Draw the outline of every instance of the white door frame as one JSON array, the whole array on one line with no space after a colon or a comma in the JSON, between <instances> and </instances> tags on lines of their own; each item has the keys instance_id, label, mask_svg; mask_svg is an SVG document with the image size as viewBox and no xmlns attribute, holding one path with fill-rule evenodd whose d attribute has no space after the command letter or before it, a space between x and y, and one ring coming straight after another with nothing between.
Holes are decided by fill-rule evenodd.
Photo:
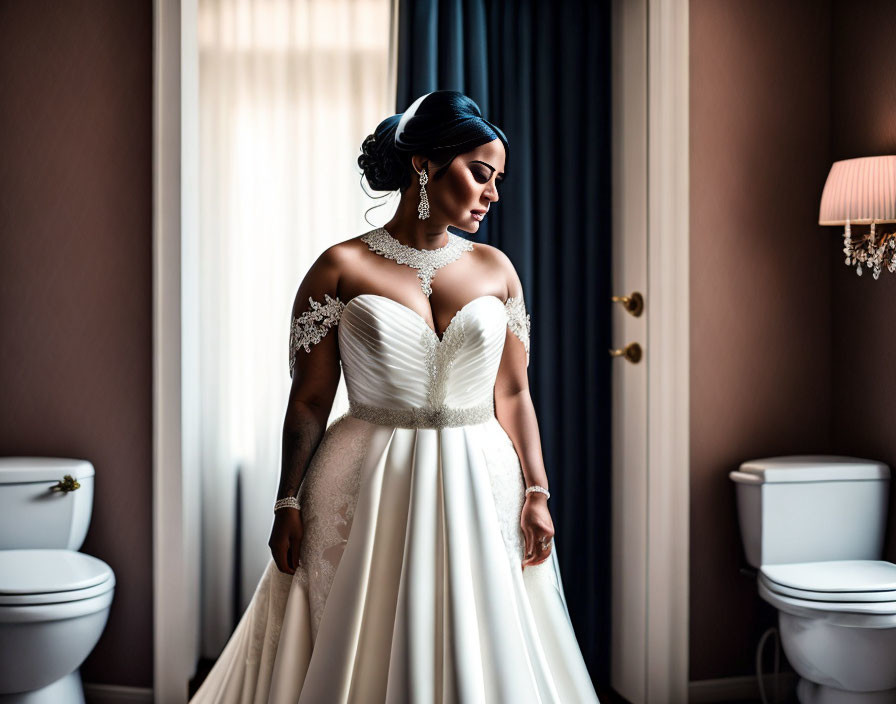
<instances>
[{"instance_id":1,"label":"white door frame","mask_svg":"<svg viewBox=\"0 0 896 704\"><path fill-rule=\"evenodd\" d=\"M689 88L688 0L614 0L612 7L612 84L613 294L621 296L637 291L644 296L644 313L636 319L617 304L613 314L613 347L620 348L633 341L642 345L643 357L637 365L615 357L613 373L613 513L611 686L633 704L664 704L688 701L689 551Z\"/></svg>"},{"instance_id":2,"label":"white door frame","mask_svg":"<svg viewBox=\"0 0 896 704\"><path fill-rule=\"evenodd\" d=\"M198 102L197 0L154 0L153 119L153 603L154 701L160 704L182 704L188 700L188 681L194 673L198 648L198 624L196 620L198 593L198 475L196 459L185 455L184 438L194 433L197 420L196 403L182 383L184 373L195 370L196 293L182 275L183 267L192 265L197 255L194 236L198 222L195 199L182 195L197 193L198 169Z\"/></svg>"}]
</instances>

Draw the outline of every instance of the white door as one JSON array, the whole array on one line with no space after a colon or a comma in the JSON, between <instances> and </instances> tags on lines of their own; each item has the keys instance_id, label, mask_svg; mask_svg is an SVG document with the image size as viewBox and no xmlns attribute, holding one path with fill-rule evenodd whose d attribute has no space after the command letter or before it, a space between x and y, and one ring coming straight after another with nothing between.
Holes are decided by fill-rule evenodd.
<instances>
[{"instance_id":1,"label":"white door","mask_svg":"<svg viewBox=\"0 0 896 704\"><path fill-rule=\"evenodd\" d=\"M688 653L688 489L689 485L688 376L688 97L687 0L613 0L612 13L612 297L612 376L612 583L611 687L632 704L664 704L687 701Z\"/></svg>"}]
</instances>

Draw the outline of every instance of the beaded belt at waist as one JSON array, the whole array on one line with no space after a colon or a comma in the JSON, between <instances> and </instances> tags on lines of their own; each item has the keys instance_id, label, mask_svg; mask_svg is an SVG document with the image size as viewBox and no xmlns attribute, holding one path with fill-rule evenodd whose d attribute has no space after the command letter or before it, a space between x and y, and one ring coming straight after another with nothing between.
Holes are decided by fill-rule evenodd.
<instances>
[{"instance_id":1,"label":"beaded belt at waist","mask_svg":"<svg viewBox=\"0 0 896 704\"><path fill-rule=\"evenodd\" d=\"M490 400L476 406L461 408L440 407L436 408L407 408L399 409L383 408L357 402L350 401L348 415L379 424L397 427L412 428L431 428L454 427L485 422L494 416L494 400Z\"/></svg>"}]
</instances>

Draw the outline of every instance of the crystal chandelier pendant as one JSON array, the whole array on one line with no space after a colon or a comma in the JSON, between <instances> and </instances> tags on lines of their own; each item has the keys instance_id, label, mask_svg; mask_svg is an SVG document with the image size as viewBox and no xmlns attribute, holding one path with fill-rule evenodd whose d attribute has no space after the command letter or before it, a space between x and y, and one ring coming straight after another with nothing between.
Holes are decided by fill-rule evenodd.
<instances>
[{"instance_id":1,"label":"crystal chandelier pendant","mask_svg":"<svg viewBox=\"0 0 896 704\"><path fill-rule=\"evenodd\" d=\"M852 263L852 246L850 222L847 218L844 231L844 248L843 250L846 255L845 264L850 267Z\"/></svg>"},{"instance_id":2,"label":"crystal chandelier pendant","mask_svg":"<svg viewBox=\"0 0 896 704\"><path fill-rule=\"evenodd\" d=\"M884 266L891 273L896 272L896 232L883 233L878 240L876 223L873 219L870 224L870 230L868 234L855 241L851 238L851 221L847 218L843 235L844 243L845 265L850 266L855 266L857 276L863 276L863 264L872 271L873 278L877 281Z\"/></svg>"}]
</instances>

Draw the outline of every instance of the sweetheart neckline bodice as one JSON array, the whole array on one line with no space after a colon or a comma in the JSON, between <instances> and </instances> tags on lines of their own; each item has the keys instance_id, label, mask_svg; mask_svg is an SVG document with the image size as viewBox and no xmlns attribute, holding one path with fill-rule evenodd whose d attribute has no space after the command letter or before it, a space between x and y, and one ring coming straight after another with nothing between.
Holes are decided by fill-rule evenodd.
<instances>
[{"instance_id":1,"label":"sweetheart neckline bodice","mask_svg":"<svg viewBox=\"0 0 896 704\"><path fill-rule=\"evenodd\" d=\"M351 313L350 318L357 322L362 318L366 319L363 329L350 324L356 335L347 335L349 341L357 335L366 336L371 329L372 318L380 317L372 310L365 310L364 300L376 301L385 300L404 313L397 318L405 323L405 338L410 328L417 329L421 326L426 330L420 332L420 341L424 343L423 350L427 356L445 357L453 349L461 347L467 325L462 323L476 304L492 299L501 306L500 315L493 318L485 307L481 312L481 319L474 322L485 324L488 320L488 327L500 320L524 345L526 352L526 367L529 362L529 340L530 322L522 296L509 296L505 302L496 294L484 294L471 299L455 312L440 337L436 331L419 312L394 298L375 293L360 293L345 302L324 292L322 302L309 295L307 309L292 317L290 328L289 353L289 373L293 376L296 352L300 348L307 352L325 337L330 328L338 325L346 309ZM401 332L401 325L378 325L380 329L376 337L381 337L388 328L392 333ZM392 344L402 346L406 343L402 337L393 337ZM340 335L340 353L344 353L343 344L346 340ZM357 305L351 305L357 299Z\"/></svg>"},{"instance_id":2,"label":"sweetheart neckline bodice","mask_svg":"<svg viewBox=\"0 0 896 704\"><path fill-rule=\"evenodd\" d=\"M506 304L500 297L494 294L486 294L475 297L462 306L453 315L441 336L433 328L419 312L395 299L375 293L362 293L354 296L344 304L344 309L351 305L352 302L360 298L369 297L383 299L392 303L409 312L435 337L436 341L440 344L444 342L449 331L463 312L473 304L483 299L492 298L504 305Z\"/></svg>"}]
</instances>

